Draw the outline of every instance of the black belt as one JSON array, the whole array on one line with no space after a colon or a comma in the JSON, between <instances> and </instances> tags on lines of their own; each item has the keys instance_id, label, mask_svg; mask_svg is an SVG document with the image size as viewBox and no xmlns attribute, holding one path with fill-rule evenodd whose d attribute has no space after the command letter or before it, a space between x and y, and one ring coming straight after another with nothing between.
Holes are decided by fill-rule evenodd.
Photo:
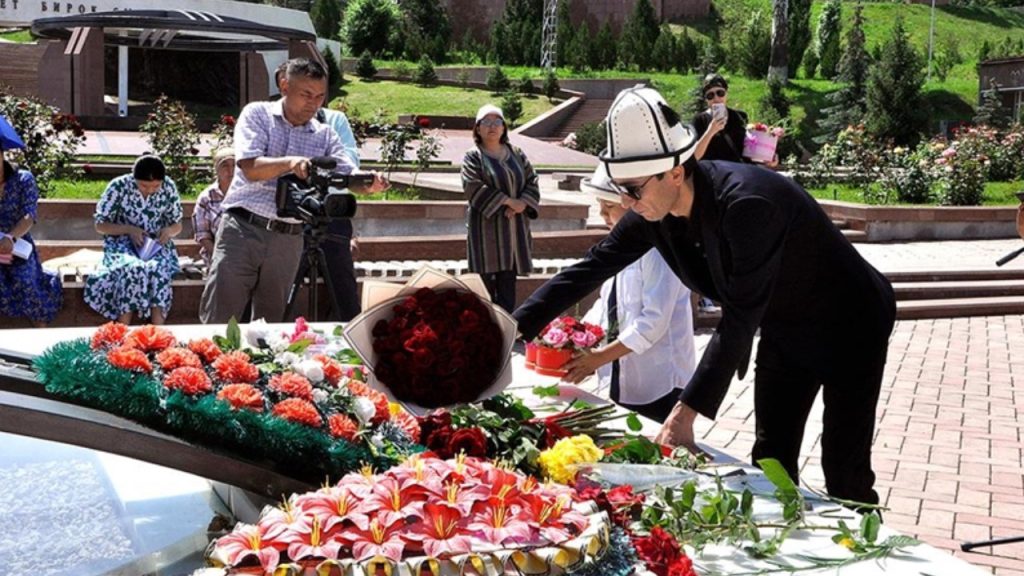
<instances>
[{"instance_id":1,"label":"black belt","mask_svg":"<svg viewBox=\"0 0 1024 576\"><path fill-rule=\"evenodd\" d=\"M227 212L245 221L270 231L292 235L298 235L303 233L303 224L299 223L289 223L278 220L269 219L253 213L245 208L239 207L227 208Z\"/></svg>"}]
</instances>

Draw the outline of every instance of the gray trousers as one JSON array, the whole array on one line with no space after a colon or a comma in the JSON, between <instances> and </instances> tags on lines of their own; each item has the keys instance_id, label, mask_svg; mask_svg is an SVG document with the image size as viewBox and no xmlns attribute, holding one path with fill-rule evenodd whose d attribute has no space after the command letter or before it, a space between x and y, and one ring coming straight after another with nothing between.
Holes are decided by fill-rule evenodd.
<instances>
[{"instance_id":1,"label":"gray trousers","mask_svg":"<svg viewBox=\"0 0 1024 576\"><path fill-rule=\"evenodd\" d=\"M297 270L303 247L303 236L273 232L240 219L225 211L217 234L211 263L200 305L200 320L204 323L226 323L233 317L242 323L250 320L241 316L251 297L253 319L265 318L268 322L280 322L284 313L289 290Z\"/></svg>"}]
</instances>

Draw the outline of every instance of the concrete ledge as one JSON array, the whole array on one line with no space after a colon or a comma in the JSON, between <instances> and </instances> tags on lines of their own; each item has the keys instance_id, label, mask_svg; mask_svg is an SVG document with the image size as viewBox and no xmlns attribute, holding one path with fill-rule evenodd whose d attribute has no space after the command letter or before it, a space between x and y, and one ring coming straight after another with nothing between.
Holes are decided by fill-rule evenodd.
<instances>
[{"instance_id":1,"label":"concrete ledge","mask_svg":"<svg viewBox=\"0 0 1024 576\"><path fill-rule=\"evenodd\" d=\"M1000 207L895 206L876 206L824 200L819 200L819 204L832 219L846 221L851 230L865 232L867 242L1012 238L1017 236L1015 222L1017 208L1012 206Z\"/></svg>"}]
</instances>

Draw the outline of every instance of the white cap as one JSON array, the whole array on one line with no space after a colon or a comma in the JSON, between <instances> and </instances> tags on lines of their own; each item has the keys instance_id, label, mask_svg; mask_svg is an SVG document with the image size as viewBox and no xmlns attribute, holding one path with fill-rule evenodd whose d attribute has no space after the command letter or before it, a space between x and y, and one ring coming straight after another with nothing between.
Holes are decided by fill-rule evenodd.
<instances>
[{"instance_id":1,"label":"white cap","mask_svg":"<svg viewBox=\"0 0 1024 576\"><path fill-rule=\"evenodd\" d=\"M478 123L485 117L489 115L497 115L504 120L504 116L502 110L496 106L492 104L486 104L479 109L477 113L475 122Z\"/></svg>"},{"instance_id":2,"label":"white cap","mask_svg":"<svg viewBox=\"0 0 1024 576\"><path fill-rule=\"evenodd\" d=\"M600 154L600 159L611 179L629 179L645 177L665 172L689 159L693 154L698 137L692 126L682 123L678 115L656 90L638 85L618 94L606 118L607 132L607 149Z\"/></svg>"},{"instance_id":3,"label":"white cap","mask_svg":"<svg viewBox=\"0 0 1024 576\"><path fill-rule=\"evenodd\" d=\"M597 167L591 177L582 179L580 185L580 190L590 194L600 200L615 203L620 203L620 194L618 190L609 178L605 165L601 162Z\"/></svg>"}]
</instances>

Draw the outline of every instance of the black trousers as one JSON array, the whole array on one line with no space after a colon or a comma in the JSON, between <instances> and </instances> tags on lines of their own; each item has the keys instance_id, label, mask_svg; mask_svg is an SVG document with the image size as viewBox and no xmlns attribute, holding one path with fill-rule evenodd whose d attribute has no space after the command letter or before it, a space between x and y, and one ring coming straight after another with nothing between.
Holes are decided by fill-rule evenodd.
<instances>
[{"instance_id":1,"label":"black trousers","mask_svg":"<svg viewBox=\"0 0 1024 576\"><path fill-rule=\"evenodd\" d=\"M617 398L611 398L615 403L622 407L637 413L657 422L664 423L674 407L679 401L681 389L674 389L668 394L648 404L634 405L619 402Z\"/></svg>"},{"instance_id":2,"label":"black trousers","mask_svg":"<svg viewBox=\"0 0 1024 576\"><path fill-rule=\"evenodd\" d=\"M763 458L776 458L796 482L799 476L799 453L809 412L820 388L823 394L822 467L825 475L827 492L834 497L872 504L880 502L874 488L875 476L871 464L871 451L876 415L876 411L887 352L887 341L883 340L880 349L845 348L844 359L826 363L828 368L816 368L806 360L810 355L786 342L762 337L758 349L755 380L755 402L756 436L752 457L754 462Z\"/></svg>"},{"instance_id":3,"label":"black trousers","mask_svg":"<svg viewBox=\"0 0 1024 576\"><path fill-rule=\"evenodd\" d=\"M330 274L333 282L335 298L338 304L339 310L331 310L329 318L333 321L347 322L360 313L361 307L350 242L353 234L353 226L351 220L346 219L331 221L328 225L328 238L322 245L325 256L327 268L326 274Z\"/></svg>"},{"instance_id":4,"label":"black trousers","mask_svg":"<svg viewBox=\"0 0 1024 576\"><path fill-rule=\"evenodd\" d=\"M516 302L516 284L517 274L515 270L501 271L493 273L482 273L481 277L487 288L493 302L497 304L511 314L515 308Z\"/></svg>"}]
</instances>

